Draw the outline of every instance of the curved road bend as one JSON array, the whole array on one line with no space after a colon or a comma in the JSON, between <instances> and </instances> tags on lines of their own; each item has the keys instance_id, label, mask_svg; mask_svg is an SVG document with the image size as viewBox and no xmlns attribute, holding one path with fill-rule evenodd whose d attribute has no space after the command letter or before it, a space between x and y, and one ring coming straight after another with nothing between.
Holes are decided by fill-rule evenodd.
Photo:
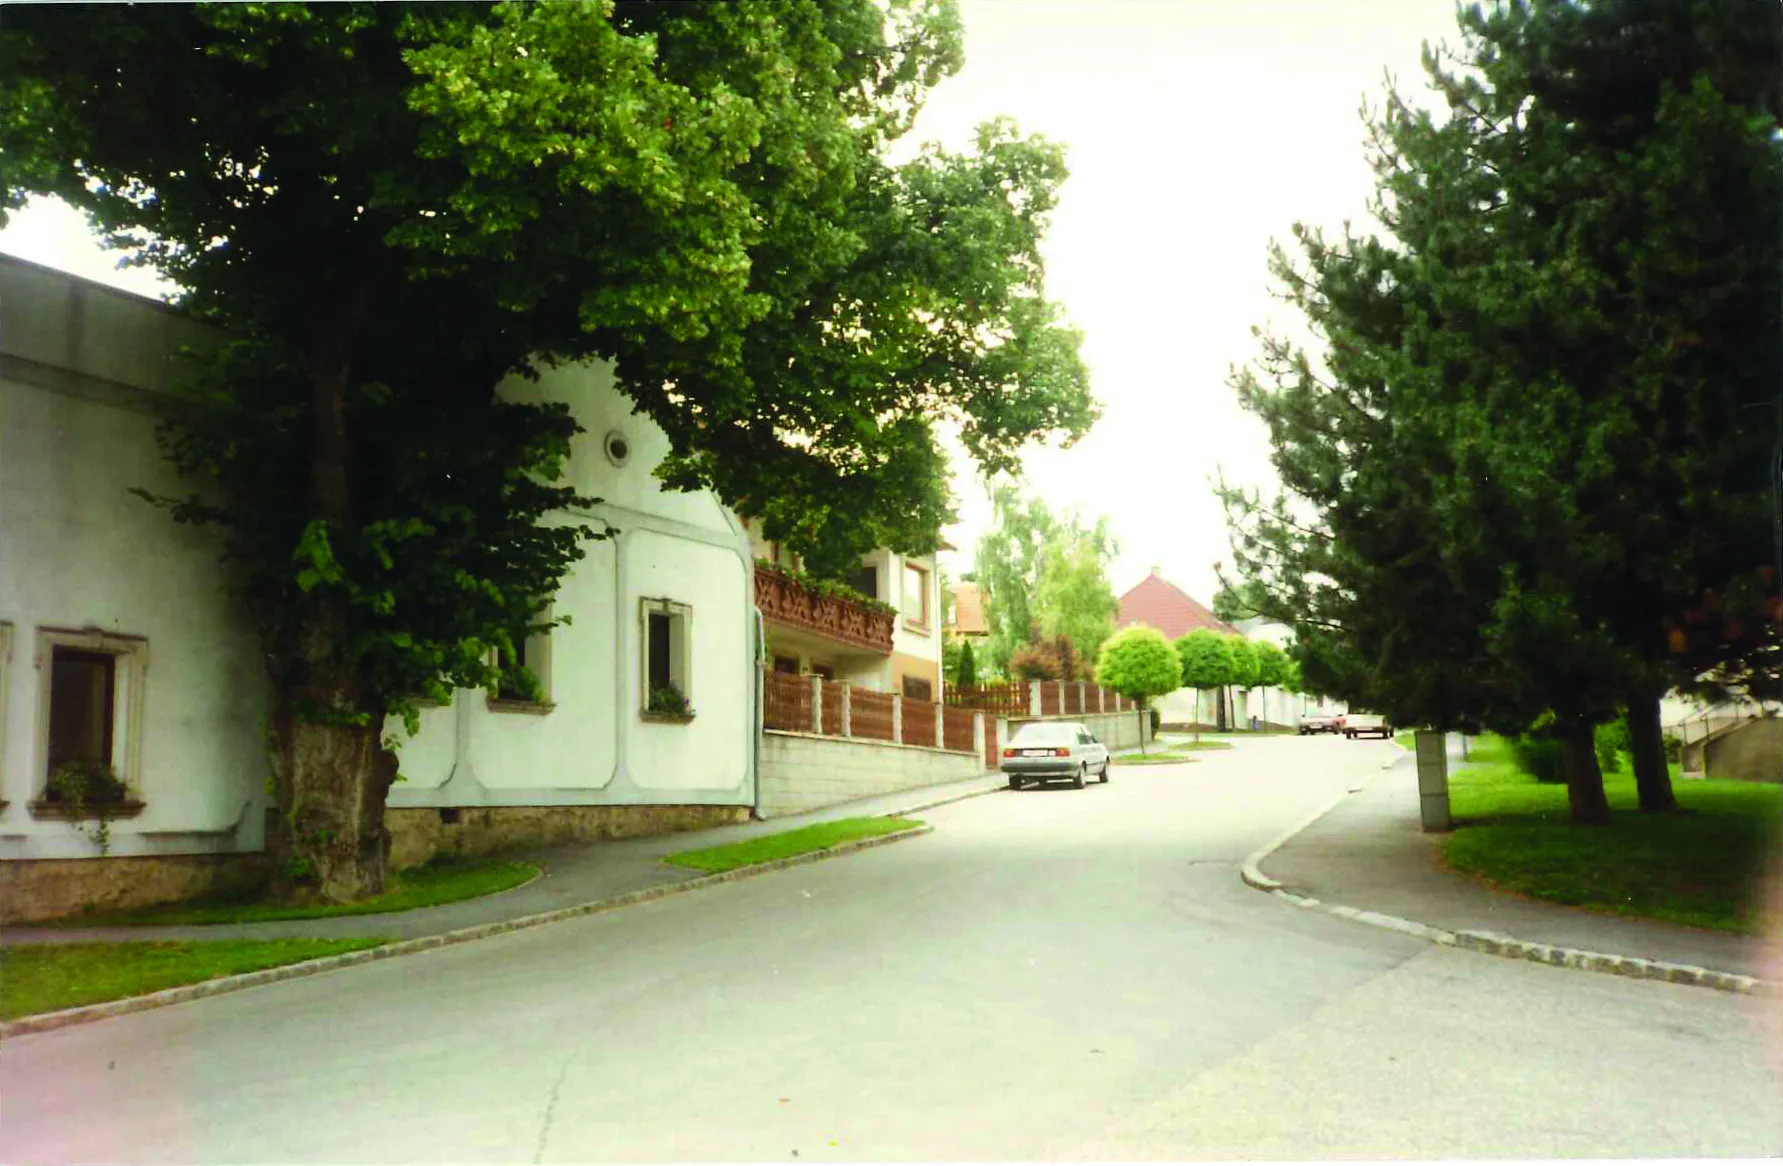
<instances>
[{"instance_id":1,"label":"curved road bend","mask_svg":"<svg viewBox=\"0 0 1783 1166\"><path fill-rule=\"evenodd\" d=\"M1783 1154L1783 1075L1778 1002L1549 968L1458 952L1285 905L1241 885L1235 868L1245 855L1394 756L1392 745L1276 737L1180 766L1115 769L1111 785L992 794L925 812L937 831L924 838L573 922L0 1044L0 1161L369 1162L1507 1157Z\"/></svg>"}]
</instances>

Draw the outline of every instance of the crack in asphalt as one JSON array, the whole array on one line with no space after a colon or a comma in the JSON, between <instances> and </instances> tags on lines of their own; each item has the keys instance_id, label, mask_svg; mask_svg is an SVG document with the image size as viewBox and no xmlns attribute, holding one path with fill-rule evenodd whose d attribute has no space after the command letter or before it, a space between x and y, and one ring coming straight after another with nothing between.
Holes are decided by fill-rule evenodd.
<instances>
[{"instance_id":1,"label":"crack in asphalt","mask_svg":"<svg viewBox=\"0 0 1783 1166\"><path fill-rule=\"evenodd\" d=\"M549 1095L543 1116L532 1160L535 1165L541 1162L551 1127L561 1088L567 1076L568 1070L576 1054L573 1050L566 1058L561 1067Z\"/></svg>"}]
</instances>

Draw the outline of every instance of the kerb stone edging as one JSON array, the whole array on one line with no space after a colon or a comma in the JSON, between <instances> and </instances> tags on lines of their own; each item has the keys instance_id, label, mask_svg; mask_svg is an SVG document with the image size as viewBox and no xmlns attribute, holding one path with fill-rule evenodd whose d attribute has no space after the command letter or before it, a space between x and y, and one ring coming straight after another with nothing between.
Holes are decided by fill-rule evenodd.
<instances>
[{"instance_id":1,"label":"kerb stone edging","mask_svg":"<svg viewBox=\"0 0 1783 1166\"><path fill-rule=\"evenodd\" d=\"M157 992L0 1022L0 1040L172 1005L444 947L611 910L884 845L930 833L934 826L922 825L870 838L850 840L824 849L639 890L608 898L517 918L472 926L434 935L393 942L376 947L165 989ZM898 811L906 814L928 806Z\"/></svg>"},{"instance_id":2,"label":"kerb stone edging","mask_svg":"<svg viewBox=\"0 0 1783 1166\"><path fill-rule=\"evenodd\" d=\"M1466 930L1452 932L1395 916L1322 901L1287 891L1280 882L1261 873L1259 862L1318 820L1361 786L1345 792L1248 857L1240 867L1243 882L1290 904L1422 939L1429 942L1506 958L1520 959L1556 967L1705 987L1740 994L1774 997L1783 996L1783 984L1739 974L1662 961L1582 950L1521 940L1503 933Z\"/></svg>"}]
</instances>

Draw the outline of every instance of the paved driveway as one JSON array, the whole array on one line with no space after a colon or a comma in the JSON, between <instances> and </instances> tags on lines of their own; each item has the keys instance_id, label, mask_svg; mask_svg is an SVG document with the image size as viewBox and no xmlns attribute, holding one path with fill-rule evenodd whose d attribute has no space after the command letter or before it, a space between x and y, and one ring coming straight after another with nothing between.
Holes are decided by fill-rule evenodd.
<instances>
[{"instance_id":1,"label":"paved driveway","mask_svg":"<svg viewBox=\"0 0 1783 1166\"><path fill-rule=\"evenodd\" d=\"M0 1159L309 1162L1317 1157L1776 1154L1783 1151L1783 1065L1776 1003L1661 983L1628 981L1458 953L1284 905L1240 885L1235 866L1244 855L1393 756L1391 745L1293 738L1258 741L1187 766L1115 768L1111 785L994 794L925 812L937 831L917 840L582 920L200 1002L0 1043Z\"/></svg>"}]
</instances>

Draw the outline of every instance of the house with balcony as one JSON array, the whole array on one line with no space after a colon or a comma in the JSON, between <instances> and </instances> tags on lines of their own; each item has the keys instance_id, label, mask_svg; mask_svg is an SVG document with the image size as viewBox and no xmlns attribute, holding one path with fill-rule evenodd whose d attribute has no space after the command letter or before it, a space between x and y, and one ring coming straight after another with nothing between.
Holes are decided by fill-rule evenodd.
<instances>
[{"instance_id":1,"label":"house with balcony","mask_svg":"<svg viewBox=\"0 0 1783 1166\"><path fill-rule=\"evenodd\" d=\"M865 555L842 586L805 577L798 555L764 537L758 520L744 522L755 559L755 597L762 618L766 668L776 674L811 676L879 692L933 702L941 695L942 604L934 555L907 556L882 548Z\"/></svg>"}]
</instances>

